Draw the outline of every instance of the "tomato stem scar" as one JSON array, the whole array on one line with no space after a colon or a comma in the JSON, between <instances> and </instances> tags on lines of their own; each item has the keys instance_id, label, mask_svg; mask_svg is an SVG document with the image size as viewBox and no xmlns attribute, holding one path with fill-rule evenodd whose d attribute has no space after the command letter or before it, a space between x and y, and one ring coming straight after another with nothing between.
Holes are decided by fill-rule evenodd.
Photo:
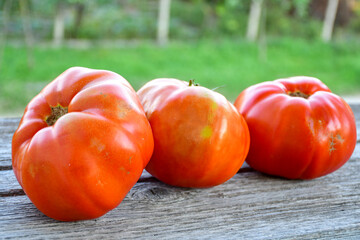
<instances>
[{"instance_id":1,"label":"tomato stem scar","mask_svg":"<svg viewBox=\"0 0 360 240\"><path fill-rule=\"evenodd\" d=\"M307 99L312 95L306 94L298 90L293 92L290 92L286 93L290 96L295 97L301 97Z\"/></svg>"},{"instance_id":2,"label":"tomato stem scar","mask_svg":"<svg viewBox=\"0 0 360 240\"><path fill-rule=\"evenodd\" d=\"M45 120L48 125L49 126L50 126L54 125L57 120L64 115L68 113L68 107L63 107L59 104L60 105L54 106L56 107L50 106L51 110L51 114Z\"/></svg>"}]
</instances>

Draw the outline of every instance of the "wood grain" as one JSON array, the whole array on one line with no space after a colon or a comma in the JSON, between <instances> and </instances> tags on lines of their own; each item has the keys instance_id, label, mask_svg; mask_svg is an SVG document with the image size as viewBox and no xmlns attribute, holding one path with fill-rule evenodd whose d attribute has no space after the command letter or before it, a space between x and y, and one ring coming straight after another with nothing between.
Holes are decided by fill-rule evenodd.
<instances>
[{"instance_id":1,"label":"wood grain","mask_svg":"<svg viewBox=\"0 0 360 240\"><path fill-rule=\"evenodd\" d=\"M39 212L22 191L11 169L11 137L17 126L19 119L0 119L0 167L7 170L0 170L0 238L29 239L79 238L94 239L104 238L115 239L264 239L358 239L360 235L360 143L358 143L350 160L339 170L324 177L309 181L289 180L268 176L252 170L247 166L226 183L212 188L202 189L189 189L172 187L158 181L145 171L140 179L119 206L102 217L94 220L66 223L53 220ZM357 127L360 128L360 105L352 106L357 120Z\"/></svg>"},{"instance_id":2,"label":"wood grain","mask_svg":"<svg viewBox=\"0 0 360 240\"><path fill-rule=\"evenodd\" d=\"M356 120L357 132L357 139L359 143L360 139L360 104L351 104L350 106L352 109Z\"/></svg>"},{"instance_id":3,"label":"wood grain","mask_svg":"<svg viewBox=\"0 0 360 240\"><path fill-rule=\"evenodd\" d=\"M6 237L21 238L30 237L37 238L75 238L91 236L93 238L107 237L112 238L175 239L184 238L208 239L221 238L225 239L254 238L258 239L277 238L313 238L322 239L344 237L357 237L360 232L360 193L358 173L360 169L360 160L356 157L338 171L325 177L309 181L292 181L271 177L255 172L240 173L223 185L206 189L187 189L170 187L160 182L147 182L137 183L124 200L118 207L104 216L96 220L67 223L58 222L42 215L30 202L26 196L8 197L0 198L0 202L5 210L0 213L0 230Z\"/></svg>"},{"instance_id":4,"label":"wood grain","mask_svg":"<svg viewBox=\"0 0 360 240\"><path fill-rule=\"evenodd\" d=\"M12 137L14 133L18 126L20 119L18 118L0 118L0 170L4 170L11 169L11 143Z\"/></svg>"},{"instance_id":5,"label":"wood grain","mask_svg":"<svg viewBox=\"0 0 360 240\"><path fill-rule=\"evenodd\" d=\"M12 170L2 170L4 171L0 171L0 197L10 196L17 195L23 195L21 188ZM20 194L15 194L15 193L19 193Z\"/></svg>"},{"instance_id":6,"label":"wood grain","mask_svg":"<svg viewBox=\"0 0 360 240\"><path fill-rule=\"evenodd\" d=\"M24 195L24 193L21 188L14 174L13 170L4 170L0 171L0 197L11 196L20 195ZM139 180L138 181L139 183L144 182L157 182L158 180L154 178L151 174L144 170ZM239 172L248 172L255 171L249 167L245 162L244 164Z\"/></svg>"}]
</instances>

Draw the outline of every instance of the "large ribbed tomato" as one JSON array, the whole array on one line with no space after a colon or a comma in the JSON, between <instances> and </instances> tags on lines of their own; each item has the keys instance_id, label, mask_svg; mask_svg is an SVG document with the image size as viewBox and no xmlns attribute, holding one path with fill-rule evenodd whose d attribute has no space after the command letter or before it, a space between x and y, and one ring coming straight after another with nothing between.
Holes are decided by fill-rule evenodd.
<instances>
[{"instance_id":1,"label":"large ribbed tomato","mask_svg":"<svg viewBox=\"0 0 360 240\"><path fill-rule=\"evenodd\" d=\"M116 207L139 178L150 158L153 150L153 141L151 129L136 93L127 81L119 75L109 71L98 70L77 67L68 69L42 90L28 105L12 140L12 159L13 169L18 180L27 195L37 208L48 216L58 220L67 221L97 218Z\"/></svg>"},{"instance_id":2,"label":"large ribbed tomato","mask_svg":"<svg viewBox=\"0 0 360 240\"><path fill-rule=\"evenodd\" d=\"M356 144L356 128L354 116L348 104L340 97L332 93L326 85L316 78L306 77L294 77L286 79L281 79L271 82L266 82L251 86L243 91L236 100L234 105L244 117L248 124L251 138L250 150L246 160L249 165L255 169L265 173L292 179L310 179L326 175L340 168L351 156Z\"/></svg>"},{"instance_id":3,"label":"large ribbed tomato","mask_svg":"<svg viewBox=\"0 0 360 240\"><path fill-rule=\"evenodd\" d=\"M186 82L175 79L155 79L144 85L138 92L139 96L152 128L154 139L154 153L146 169L154 176L167 184L184 187L211 187L222 183L234 176L243 163L248 152L249 146L249 132L245 121L230 102L220 94L203 87L192 85Z\"/></svg>"}]
</instances>

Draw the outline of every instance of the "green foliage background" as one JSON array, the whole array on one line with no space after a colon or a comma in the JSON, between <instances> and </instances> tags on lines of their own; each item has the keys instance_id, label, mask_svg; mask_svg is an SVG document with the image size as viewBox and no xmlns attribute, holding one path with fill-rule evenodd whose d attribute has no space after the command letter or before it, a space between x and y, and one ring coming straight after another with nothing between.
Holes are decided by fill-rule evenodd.
<instances>
[{"instance_id":1,"label":"green foliage background","mask_svg":"<svg viewBox=\"0 0 360 240\"><path fill-rule=\"evenodd\" d=\"M253 84L285 77L300 75L318 77L337 94L360 94L360 7L356 8L349 24L342 26L336 26L334 40L330 43L324 43L319 39L322 26L321 20L309 16L308 5L311 0L266 0L265 24L262 28L261 41L251 44L244 39L251 0L171 0L170 45L161 48L155 44L158 4L158 0L65 0L66 6L65 39L76 37L78 42L85 40L86 44L74 45L67 43L61 47L53 48L51 44L55 12L58 1L46 0L29 0L31 25L35 39L35 46L32 51L33 59L33 66L28 65L28 51L25 44L19 7L19 0L13 0L10 15L10 25L6 43L1 45L0 88L0 115L21 115L26 105L44 86L69 67L78 66L115 71L125 77L137 91L148 80L161 77L172 77L184 80L194 79L202 85L209 88L222 87L216 90L223 94L232 102L243 89ZM74 36L75 8L76 4L85 4L85 10L78 33ZM4 0L0 0L0 26L3 26L4 6Z\"/></svg>"},{"instance_id":2,"label":"green foliage background","mask_svg":"<svg viewBox=\"0 0 360 240\"><path fill-rule=\"evenodd\" d=\"M64 0L67 9L66 22L66 37L71 37L74 29L74 6L79 3L84 4L85 10L77 38L88 39L111 39L115 38L128 39L151 39L155 38L158 4L158 0L94 0L90 1L82 0ZM245 34L251 0L173 0L171 6L171 15L170 34L171 38L181 40L214 38L233 37L242 38ZM309 0L265 0L266 8L266 34L272 36L301 37L309 39L318 39L322 24L321 19L312 18L309 14ZM53 20L57 4L56 0L30 0L31 24L37 39L51 39L52 35ZM355 38L360 36L360 8L357 8L349 24L338 28L338 35L345 35ZM13 0L11 15L11 26L10 37L23 37L18 0ZM4 0L0 0L0 9L3 9ZM2 11L0 11L0 24L4 21L1 17Z\"/></svg>"},{"instance_id":3,"label":"green foliage background","mask_svg":"<svg viewBox=\"0 0 360 240\"><path fill-rule=\"evenodd\" d=\"M31 68L27 67L27 57L25 47L9 47L5 48L4 61L7 66L0 71L0 114L20 114L31 99L47 84L66 69L73 66L81 66L98 69L107 69L118 73L125 77L137 91L146 82L154 78L167 77L178 78L184 80L194 79L203 86L211 89L221 86L217 91L223 94L231 101L235 100L236 96L247 87L260 82L298 75L305 75L319 78L337 94L358 94L360 90L360 42L354 42L325 44L319 41L310 41L290 38L288 39L269 39L265 58L257 44L239 40L229 40L211 41L207 40L199 41L189 44L182 42L172 42L168 47L158 47L151 43L144 43L140 45L132 45L114 48L115 47L98 46L81 49L65 47L59 48L36 47L34 51L35 67Z\"/></svg>"}]
</instances>

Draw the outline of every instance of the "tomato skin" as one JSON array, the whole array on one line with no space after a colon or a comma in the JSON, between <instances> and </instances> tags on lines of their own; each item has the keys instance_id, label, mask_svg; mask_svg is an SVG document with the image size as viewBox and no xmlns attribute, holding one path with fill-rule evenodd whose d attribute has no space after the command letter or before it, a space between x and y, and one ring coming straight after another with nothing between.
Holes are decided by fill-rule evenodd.
<instances>
[{"instance_id":1,"label":"tomato skin","mask_svg":"<svg viewBox=\"0 0 360 240\"><path fill-rule=\"evenodd\" d=\"M234 104L237 109L244 117L249 126L251 140L250 149L246 162L253 168L261 172L291 179L311 179L323 176L337 170L352 156L356 143L356 126L354 116L348 104L340 97L332 93L326 85L316 78L306 77L294 77L286 79L281 79L270 82L266 82L254 85L246 89L239 95ZM295 92L303 92L305 97L289 96Z\"/></svg>"},{"instance_id":2,"label":"tomato skin","mask_svg":"<svg viewBox=\"0 0 360 240\"><path fill-rule=\"evenodd\" d=\"M155 79L144 85L138 92L139 97L141 101L152 128L154 139L154 152L146 170L159 180L171 185L183 187L211 187L223 183L237 173L244 161L249 148L249 132L245 121L230 102L220 94L200 86L189 86L189 83L175 79Z\"/></svg>"},{"instance_id":3,"label":"tomato skin","mask_svg":"<svg viewBox=\"0 0 360 240\"><path fill-rule=\"evenodd\" d=\"M153 150L153 141L151 129L136 93L127 81L119 75L110 71L96 70L78 67L68 69L41 91L27 106L18 128L14 134L12 142L12 161L13 169L17 179L27 195L37 208L46 215L52 218L63 221L71 221L97 218L114 208L121 202L131 188L137 181L150 158ZM68 107L68 113L62 116L50 127L46 121L52 112L51 107L59 106Z\"/></svg>"}]
</instances>

